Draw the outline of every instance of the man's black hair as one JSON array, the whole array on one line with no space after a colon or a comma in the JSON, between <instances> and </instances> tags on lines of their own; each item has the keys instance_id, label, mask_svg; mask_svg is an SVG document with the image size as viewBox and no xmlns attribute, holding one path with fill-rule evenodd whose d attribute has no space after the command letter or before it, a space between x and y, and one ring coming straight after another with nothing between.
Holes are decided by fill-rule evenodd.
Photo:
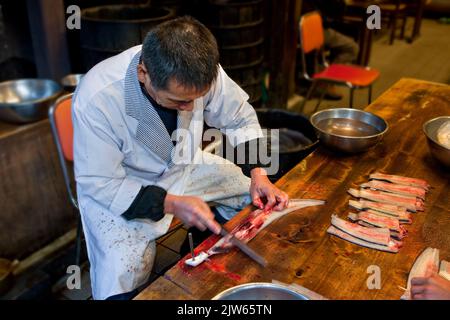
<instances>
[{"instance_id":1,"label":"man's black hair","mask_svg":"<svg viewBox=\"0 0 450 320\"><path fill-rule=\"evenodd\" d=\"M142 60L148 71L153 86L158 89L167 89L168 79L175 79L179 84L189 88L193 88L199 91L206 89L214 80L218 75L219 54L216 40L212 34L205 26L195 19L188 16L184 16L160 24L151 29L148 33L143 43L142 52Z\"/></svg>"}]
</instances>

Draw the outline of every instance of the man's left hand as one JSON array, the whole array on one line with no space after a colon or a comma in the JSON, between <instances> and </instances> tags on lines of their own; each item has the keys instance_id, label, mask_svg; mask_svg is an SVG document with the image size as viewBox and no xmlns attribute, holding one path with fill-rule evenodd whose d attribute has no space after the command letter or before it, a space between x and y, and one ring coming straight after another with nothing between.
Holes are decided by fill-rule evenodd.
<instances>
[{"instance_id":1,"label":"man's left hand","mask_svg":"<svg viewBox=\"0 0 450 320\"><path fill-rule=\"evenodd\" d=\"M252 200L253 204L259 208L267 210L272 209L279 211L284 209L288 206L289 198L287 194L273 185L267 177L267 174L265 170L261 168L256 168L251 171L251 180L250 193ZM262 200L264 198L268 199L267 200L265 207Z\"/></svg>"},{"instance_id":2,"label":"man's left hand","mask_svg":"<svg viewBox=\"0 0 450 320\"><path fill-rule=\"evenodd\" d=\"M450 300L450 281L446 279L436 273L432 275L427 277L416 277L411 280L411 295L412 299L417 300Z\"/></svg>"}]
</instances>

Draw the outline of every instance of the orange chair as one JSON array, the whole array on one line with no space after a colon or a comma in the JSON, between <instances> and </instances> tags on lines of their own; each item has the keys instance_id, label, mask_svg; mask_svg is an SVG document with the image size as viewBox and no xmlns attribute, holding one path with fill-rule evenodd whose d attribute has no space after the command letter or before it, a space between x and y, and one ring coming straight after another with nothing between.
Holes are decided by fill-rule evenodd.
<instances>
[{"instance_id":1,"label":"orange chair","mask_svg":"<svg viewBox=\"0 0 450 320\"><path fill-rule=\"evenodd\" d=\"M72 205L78 210L79 210L75 194L72 188L71 181L69 174L68 163L73 163L73 128L71 116L71 106L73 93L70 93L59 98L51 108L50 108L48 113L53 136L57 149L59 160L61 167L67 192ZM76 255L75 264L80 266L81 239L82 229L81 218L78 214L78 220L76 242Z\"/></svg>"},{"instance_id":2,"label":"orange chair","mask_svg":"<svg viewBox=\"0 0 450 320\"><path fill-rule=\"evenodd\" d=\"M69 175L68 163L73 163L73 125L71 116L72 92L59 98L51 108L50 108L48 113L54 139L57 149L59 160L63 174L64 179L67 192L72 205L79 211L76 195L72 188L71 179ZM81 218L79 214L78 221L76 243L76 265L80 265L81 241L82 229ZM169 228L168 232L155 240L158 240L169 235L183 226L180 220L174 218Z\"/></svg>"},{"instance_id":3,"label":"orange chair","mask_svg":"<svg viewBox=\"0 0 450 320\"><path fill-rule=\"evenodd\" d=\"M302 109L314 92L320 82L328 85L333 84L347 86L350 90L350 107L353 108L353 99L354 89L368 87L368 101L371 102L372 88L372 84L379 76L379 72L368 67L362 67L354 65L340 64L328 64L325 59L323 50L324 40L324 35L322 23L322 19L319 12L315 11L302 16L299 23L300 31L300 39L301 59L303 71L303 77L308 80L312 81L312 84L303 103ZM323 70L310 75L307 70L305 54L314 53L319 59L319 64L324 66ZM325 92L323 92L318 101L314 111L317 110L323 98Z\"/></svg>"}]
</instances>

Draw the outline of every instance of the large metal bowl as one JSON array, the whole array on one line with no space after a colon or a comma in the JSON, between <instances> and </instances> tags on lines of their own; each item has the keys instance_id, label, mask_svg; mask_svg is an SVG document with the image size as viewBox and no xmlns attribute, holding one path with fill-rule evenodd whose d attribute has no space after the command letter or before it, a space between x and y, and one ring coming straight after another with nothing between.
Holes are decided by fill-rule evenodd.
<instances>
[{"instance_id":1,"label":"large metal bowl","mask_svg":"<svg viewBox=\"0 0 450 320\"><path fill-rule=\"evenodd\" d=\"M212 298L212 300L310 300L307 297L293 290L286 286L270 283L256 282L236 286L228 289L224 291Z\"/></svg>"},{"instance_id":2,"label":"large metal bowl","mask_svg":"<svg viewBox=\"0 0 450 320\"><path fill-rule=\"evenodd\" d=\"M46 79L20 79L0 83L0 120L15 123L28 123L40 120L47 117L48 108L50 107L62 92L62 88L57 82Z\"/></svg>"},{"instance_id":3,"label":"large metal bowl","mask_svg":"<svg viewBox=\"0 0 450 320\"><path fill-rule=\"evenodd\" d=\"M450 116L442 116L430 120L426 122L423 126L423 131L426 135L429 148L432 155L440 162L445 166L450 167L450 150L438 142L437 137L437 132L440 126L445 122L450 120Z\"/></svg>"},{"instance_id":4,"label":"large metal bowl","mask_svg":"<svg viewBox=\"0 0 450 320\"><path fill-rule=\"evenodd\" d=\"M388 129L388 125L384 119L372 113L356 109L344 108L336 108L319 111L312 115L310 120L321 143L327 147L334 150L347 153L357 153L366 151L381 141Z\"/></svg>"}]
</instances>

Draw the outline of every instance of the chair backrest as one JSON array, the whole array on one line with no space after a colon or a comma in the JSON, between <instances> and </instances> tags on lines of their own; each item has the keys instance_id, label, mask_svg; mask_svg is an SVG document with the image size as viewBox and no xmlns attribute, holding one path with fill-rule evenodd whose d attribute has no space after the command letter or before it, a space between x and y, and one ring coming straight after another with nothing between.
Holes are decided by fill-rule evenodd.
<instances>
[{"instance_id":1,"label":"chair backrest","mask_svg":"<svg viewBox=\"0 0 450 320\"><path fill-rule=\"evenodd\" d=\"M57 133L57 137L61 145L64 157L68 161L73 162L73 125L72 123L71 112L72 94L70 94L60 98L56 102L54 106L54 113L53 113L56 126Z\"/></svg>"},{"instance_id":2,"label":"chair backrest","mask_svg":"<svg viewBox=\"0 0 450 320\"><path fill-rule=\"evenodd\" d=\"M300 45L302 69L304 78L311 80L312 76L308 73L316 71L308 71L311 67L308 68L306 61L306 54L314 53L314 62L312 69L316 69L318 63L327 66L323 53L324 37L324 33L322 23L322 17L318 11L313 11L302 16L299 23L299 31Z\"/></svg>"},{"instance_id":3,"label":"chair backrest","mask_svg":"<svg viewBox=\"0 0 450 320\"><path fill-rule=\"evenodd\" d=\"M310 13L306 14L301 17L299 25L300 27L300 34L301 48L305 54L309 53L315 50L320 50L324 43L324 35L321 14L317 11L315 11Z\"/></svg>"},{"instance_id":4,"label":"chair backrest","mask_svg":"<svg viewBox=\"0 0 450 320\"><path fill-rule=\"evenodd\" d=\"M73 162L73 125L71 115L71 109L73 92L59 98L49 110L49 118L52 130L53 137L57 148L60 164L62 169L67 191L70 199L73 205L78 209L78 205L71 186L71 180L69 176L69 172L66 161L69 162Z\"/></svg>"}]
</instances>

